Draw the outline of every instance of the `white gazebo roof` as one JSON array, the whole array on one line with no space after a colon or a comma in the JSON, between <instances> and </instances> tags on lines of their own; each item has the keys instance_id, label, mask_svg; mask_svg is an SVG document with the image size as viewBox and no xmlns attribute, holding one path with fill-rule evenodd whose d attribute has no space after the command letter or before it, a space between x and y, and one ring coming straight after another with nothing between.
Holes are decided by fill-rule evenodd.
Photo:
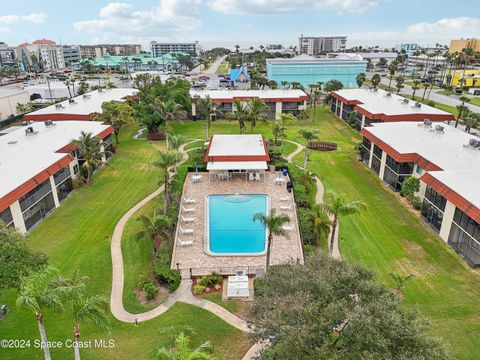
<instances>
[{"instance_id":1,"label":"white gazebo roof","mask_svg":"<svg viewBox=\"0 0 480 360\"><path fill-rule=\"evenodd\" d=\"M207 170L211 171L212 170L264 170L268 169L266 161L233 161L231 162L209 162L207 165Z\"/></svg>"}]
</instances>

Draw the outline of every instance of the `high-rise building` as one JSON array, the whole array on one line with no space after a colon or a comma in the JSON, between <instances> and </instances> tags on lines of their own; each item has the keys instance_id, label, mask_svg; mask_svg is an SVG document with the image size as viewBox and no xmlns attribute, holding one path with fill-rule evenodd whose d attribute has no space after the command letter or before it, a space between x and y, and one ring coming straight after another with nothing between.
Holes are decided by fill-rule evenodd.
<instances>
[{"instance_id":1,"label":"high-rise building","mask_svg":"<svg viewBox=\"0 0 480 360\"><path fill-rule=\"evenodd\" d=\"M80 60L80 50L79 46L71 45L64 45L63 48L63 55L65 63L65 65L69 67L73 66L74 63Z\"/></svg>"},{"instance_id":2,"label":"high-rise building","mask_svg":"<svg viewBox=\"0 0 480 360\"><path fill-rule=\"evenodd\" d=\"M0 67L5 66L13 66L16 64L16 60L14 48L10 47L5 43L4 42L0 42Z\"/></svg>"},{"instance_id":3,"label":"high-rise building","mask_svg":"<svg viewBox=\"0 0 480 360\"><path fill-rule=\"evenodd\" d=\"M57 45L54 41L46 39L35 40L33 43L25 43L18 45L16 50L17 57L22 64L24 69L29 69L33 68L37 71L41 70L46 71L52 71L65 68L65 63L63 55L63 48L61 45Z\"/></svg>"},{"instance_id":4,"label":"high-rise building","mask_svg":"<svg viewBox=\"0 0 480 360\"><path fill-rule=\"evenodd\" d=\"M163 43L155 41L151 41L150 45L151 49L151 53L153 57L157 57L172 52L192 52L198 54L200 51L200 47L198 41L187 43Z\"/></svg>"},{"instance_id":5,"label":"high-rise building","mask_svg":"<svg viewBox=\"0 0 480 360\"><path fill-rule=\"evenodd\" d=\"M106 55L118 56L121 55L131 55L140 54L142 49L140 44L99 44L95 45L80 45L80 58L87 58L102 57Z\"/></svg>"},{"instance_id":6,"label":"high-rise building","mask_svg":"<svg viewBox=\"0 0 480 360\"><path fill-rule=\"evenodd\" d=\"M475 52L480 51L480 39L472 38L466 38L468 39L451 40L450 45L449 52L451 53L460 52L465 48L473 48Z\"/></svg>"},{"instance_id":7,"label":"high-rise building","mask_svg":"<svg viewBox=\"0 0 480 360\"><path fill-rule=\"evenodd\" d=\"M411 55L415 52L419 50L420 50L420 46L418 44L414 43L402 43L400 44L396 44L395 46L395 50L397 50L399 52L405 51L406 54Z\"/></svg>"},{"instance_id":8,"label":"high-rise building","mask_svg":"<svg viewBox=\"0 0 480 360\"><path fill-rule=\"evenodd\" d=\"M345 36L314 37L305 37L302 35L299 39L299 50L300 54L306 54L312 56L318 55L322 53L329 52L334 52L341 51L345 50L346 46L347 37Z\"/></svg>"}]
</instances>

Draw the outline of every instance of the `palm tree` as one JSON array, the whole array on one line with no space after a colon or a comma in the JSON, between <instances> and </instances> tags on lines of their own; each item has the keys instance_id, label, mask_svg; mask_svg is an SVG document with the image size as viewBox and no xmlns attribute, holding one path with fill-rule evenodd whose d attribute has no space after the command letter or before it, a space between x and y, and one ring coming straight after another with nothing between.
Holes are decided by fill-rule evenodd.
<instances>
[{"instance_id":1,"label":"palm tree","mask_svg":"<svg viewBox=\"0 0 480 360\"><path fill-rule=\"evenodd\" d=\"M456 120L455 123L455 127L458 127L459 120L460 120L465 112L469 111L469 108L462 103L462 104L456 106L457 112Z\"/></svg>"},{"instance_id":2,"label":"palm tree","mask_svg":"<svg viewBox=\"0 0 480 360\"><path fill-rule=\"evenodd\" d=\"M63 289L66 306L73 318L73 334L74 360L80 360L80 323L89 323L105 331L109 329L107 311L109 303L105 298L95 295L90 297L86 295L86 283L90 278L78 276L78 272L75 270L71 278L63 280Z\"/></svg>"},{"instance_id":3,"label":"palm tree","mask_svg":"<svg viewBox=\"0 0 480 360\"><path fill-rule=\"evenodd\" d=\"M472 128L475 128L479 126L480 122L480 114L468 111L468 115L465 120L465 131L469 133L470 133Z\"/></svg>"},{"instance_id":4,"label":"palm tree","mask_svg":"<svg viewBox=\"0 0 480 360\"><path fill-rule=\"evenodd\" d=\"M341 216L346 216L356 214L360 212L361 210L366 209L366 204L362 201L358 201L347 202L345 193L337 193L331 190L327 192L324 203L320 204L321 209L329 215L333 217L333 221L330 242L330 253L332 253L335 234L338 223L338 218Z\"/></svg>"},{"instance_id":5,"label":"palm tree","mask_svg":"<svg viewBox=\"0 0 480 360\"><path fill-rule=\"evenodd\" d=\"M74 141L74 143L77 148L78 155L78 159L81 164L82 168L86 169L87 175L86 183L91 185L92 179L92 175L95 168L104 163L104 156L106 156L106 152L104 149L102 152L102 146L98 138L91 133L87 133L82 130L79 140Z\"/></svg>"},{"instance_id":6,"label":"palm tree","mask_svg":"<svg viewBox=\"0 0 480 360\"><path fill-rule=\"evenodd\" d=\"M269 270L270 260L270 255L273 236L283 236L287 237L288 233L283 227L286 223L290 222L290 217L286 214L276 215L276 209L272 208L270 211L270 216L263 213L256 213L253 217L253 222L258 221L264 225L267 229L268 233L267 254L266 261L266 269Z\"/></svg>"},{"instance_id":7,"label":"palm tree","mask_svg":"<svg viewBox=\"0 0 480 360\"><path fill-rule=\"evenodd\" d=\"M300 134L306 141L308 146L308 142L314 139L318 138L318 131L314 129L306 129L302 128L298 130ZM306 145L305 149L304 158L304 171L308 170L307 169L307 163L309 155L308 152L308 148Z\"/></svg>"},{"instance_id":8,"label":"palm tree","mask_svg":"<svg viewBox=\"0 0 480 360\"><path fill-rule=\"evenodd\" d=\"M429 84L430 83L427 82L423 83L424 89L424 91L422 97L422 102L425 98L425 95L427 90L429 86Z\"/></svg>"},{"instance_id":9,"label":"palm tree","mask_svg":"<svg viewBox=\"0 0 480 360\"><path fill-rule=\"evenodd\" d=\"M176 120L176 122L180 122L180 120L185 119L187 115L187 113L180 104L177 103L172 100L164 101L158 96L150 105L153 111L165 122L172 120Z\"/></svg>"},{"instance_id":10,"label":"palm tree","mask_svg":"<svg viewBox=\"0 0 480 360\"><path fill-rule=\"evenodd\" d=\"M196 105L199 113L203 113L205 115L206 125L206 138L208 141L209 137L209 129L211 121L211 114L213 111L213 103L210 97L211 96L207 96L203 98L199 98Z\"/></svg>"},{"instance_id":11,"label":"palm tree","mask_svg":"<svg viewBox=\"0 0 480 360\"><path fill-rule=\"evenodd\" d=\"M157 216L154 211L152 218L142 215L137 218L137 221L141 222L143 226L142 230L136 234L136 239L147 239L152 240L153 246L153 253L155 257L157 253L160 243L162 239L168 239L171 237L173 229L173 222L171 218L165 215Z\"/></svg>"},{"instance_id":12,"label":"palm tree","mask_svg":"<svg viewBox=\"0 0 480 360\"><path fill-rule=\"evenodd\" d=\"M209 342L205 342L198 347L194 349L190 349L190 339L182 331L176 338L174 342L174 347L169 349L163 348L159 349L157 353L157 358L161 360L213 360L213 356L210 354L211 350L211 346Z\"/></svg>"},{"instance_id":13,"label":"palm tree","mask_svg":"<svg viewBox=\"0 0 480 360\"><path fill-rule=\"evenodd\" d=\"M278 144L278 139L279 137L283 139L285 136L285 132L286 128L281 120L274 120L271 125L272 134L274 135L274 143L276 147Z\"/></svg>"},{"instance_id":14,"label":"palm tree","mask_svg":"<svg viewBox=\"0 0 480 360\"><path fill-rule=\"evenodd\" d=\"M29 309L34 312L37 322L43 347L45 360L51 360L50 350L48 344L46 332L43 320L43 311L48 308L58 311L63 308L61 293L59 290L59 274L58 269L48 266L37 272L31 274L26 278L22 279L19 292L20 294L16 302L17 306Z\"/></svg>"},{"instance_id":15,"label":"palm tree","mask_svg":"<svg viewBox=\"0 0 480 360\"><path fill-rule=\"evenodd\" d=\"M309 218L313 225L312 230L314 236L317 243L321 240L323 236L328 237L332 224L332 222L328 216L317 203L307 214L308 218Z\"/></svg>"},{"instance_id":16,"label":"palm tree","mask_svg":"<svg viewBox=\"0 0 480 360\"><path fill-rule=\"evenodd\" d=\"M416 91L420 88L419 86L421 83L421 81L417 79L415 79L414 78L413 83L412 87L413 91L412 99L415 100L415 95Z\"/></svg>"},{"instance_id":17,"label":"palm tree","mask_svg":"<svg viewBox=\"0 0 480 360\"><path fill-rule=\"evenodd\" d=\"M177 151L171 150L159 152L159 158L153 162L154 166L161 168L164 174L164 215L166 215L169 201L169 191L170 171L170 167L175 166L177 162L181 160L181 155Z\"/></svg>"},{"instance_id":18,"label":"palm tree","mask_svg":"<svg viewBox=\"0 0 480 360\"><path fill-rule=\"evenodd\" d=\"M297 119L296 118L293 114L281 114L280 117L281 122L282 126L285 130L281 133L281 151L283 155L285 139L287 136L285 131L287 130L287 125L293 124L295 123Z\"/></svg>"},{"instance_id":19,"label":"palm tree","mask_svg":"<svg viewBox=\"0 0 480 360\"><path fill-rule=\"evenodd\" d=\"M390 76L389 81L389 89L391 89L391 83L396 71L397 71L397 64L394 60L389 66L388 68Z\"/></svg>"},{"instance_id":20,"label":"palm tree","mask_svg":"<svg viewBox=\"0 0 480 360\"><path fill-rule=\"evenodd\" d=\"M411 274L404 276L400 275L402 274L395 273L391 273L388 275L390 275L395 284L395 289L397 297L401 297L403 294L403 290L405 286L409 281L413 280L415 276Z\"/></svg>"},{"instance_id":21,"label":"palm tree","mask_svg":"<svg viewBox=\"0 0 480 360\"><path fill-rule=\"evenodd\" d=\"M241 134L246 131L245 130L245 122L248 116L247 111L247 110L244 103L239 99L235 99L233 102L233 105L235 109L234 118L238 120L240 130L240 134Z\"/></svg>"},{"instance_id":22,"label":"palm tree","mask_svg":"<svg viewBox=\"0 0 480 360\"><path fill-rule=\"evenodd\" d=\"M373 75L371 81L374 88L377 88L378 84L381 82L381 78L379 74L377 73Z\"/></svg>"},{"instance_id":23,"label":"palm tree","mask_svg":"<svg viewBox=\"0 0 480 360\"><path fill-rule=\"evenodd\" d=\"M286 89L290 87L290 83L287 81L281 81L280 83L283 89Z\"/></svg>"},{"instance_id":24,"label":"palm tree","mask_svg":"<svg viewBox=\"0 0 480 360\"><path fill-rule=\"evenodd\" d=\"M361 88L366 79L366 77L365 73L361 72L363 73L359 73L356 77L356 81L359 88Z\"/></svg>"},{"instance_id":25,"label":"palm tree","mask_svg":"<svg viewBox=\"0 0 480 360\"><path fill-rule=\"evenodd\" d=\"M403 84L405 80L405 77L401 75L395 78L396 82L397 95L404 86Z\"/></svg>"},{"instance_id":26,"label":"palm tree","mask_svg":"<svg viewBox=\"0 0 480 360\"><path fill-rule=\"evenodd\" d=\"M258 98L253 98L248 102L247 109L247 117L250 122L251 129L251 133L253 133L253 130L259 120L266 120L265 114L269 111L269 108L262 99Z\"/></svg>"}]
</instances>

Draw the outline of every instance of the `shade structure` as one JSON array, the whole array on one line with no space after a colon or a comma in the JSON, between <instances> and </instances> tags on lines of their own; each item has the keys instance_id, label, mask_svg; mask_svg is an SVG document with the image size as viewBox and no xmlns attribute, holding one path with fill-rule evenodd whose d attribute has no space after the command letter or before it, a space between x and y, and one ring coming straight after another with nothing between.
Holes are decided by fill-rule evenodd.
<instances>
[{"instance_id":1,"label":"shade structure","mask_svg":"<svg viewBox=\"0 0 480 360\"><path fill-rule=\"evenodd\" d=\"M266 161L248 161L244 162L240 161L228 162L218 161L220 162L211 162L207 163L207 170L211 171L212 170L264 170L268 169Z\"/></svg>"}]
</instances>

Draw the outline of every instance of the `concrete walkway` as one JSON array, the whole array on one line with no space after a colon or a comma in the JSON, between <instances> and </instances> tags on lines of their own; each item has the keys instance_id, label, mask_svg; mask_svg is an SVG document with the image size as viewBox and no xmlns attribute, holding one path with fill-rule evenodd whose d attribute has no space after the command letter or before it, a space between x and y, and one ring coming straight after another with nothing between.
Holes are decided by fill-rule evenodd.
<instances>
[{"instance_id":1,"label":"concrete walkway","mask_svg":"<svg viewBox=\"0 0 480 360\"><path fill-rule=\"evenodd\" d=\"M339 227L339 223L337 220L337 226L334 239L333 248L331 250L331 254L332 258L337 259L341 259L341 255L339 250L338 241ZM317 204L323 203L324 193L324 188L323 184L317 176L314 176L316 182L317 190L315 199ZM305 150L305 146L296 142L285 140L288 142L296 145L297 149L286 157L286 159L289 163L293 163L293 158L300 153ZM331 229L328 237L328 241L330 244L330 240L331 234L333 229ZM334 218L330 217L332 220Z\"/></svg>"}]
</instances>

